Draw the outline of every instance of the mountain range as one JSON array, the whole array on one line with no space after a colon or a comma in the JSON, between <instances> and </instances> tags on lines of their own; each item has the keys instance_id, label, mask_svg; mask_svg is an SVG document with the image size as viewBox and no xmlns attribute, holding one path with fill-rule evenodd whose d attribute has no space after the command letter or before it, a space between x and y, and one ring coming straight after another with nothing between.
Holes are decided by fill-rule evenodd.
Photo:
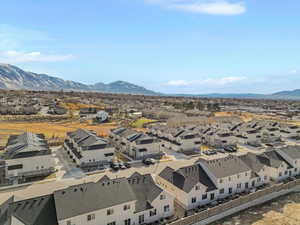
<instances>
[{"instance_id":1,"label":"mountain range","mask_svg":"<svg viewBox=\"0 0 300 225\"><path fill-rule=\"evenodd\" d=\"M166 94L162 94L128 82L124 81L118 81L106 84L101 82L91 85L89 85L78 82L64 80L60 78L55 77L44 74L39 74L25 71L15 66L7 64L0 64L0 89L23 90L46 90L50 91L55 90L78 91L90 91L112 93L137 94L146 95L168 95ZM237 98L270 99L300 99L300 89L290 91L283 91L271 94L256 94L252 93L238 94L234 93L230 94L222 94L218 93L208 94L195 95L177 94L172 96L200 97L219 98Z\"/></svg>"},{"instance_id":2,"label":"mountain range","mask_svg":"<svg viewBox=\"0 0 300 225\"><path fill-rule=\"evenodd\" d=\"M28 90L57 90L90 91L94 91L112 93L138 94L149 95L157 95L157 93L140 86L128 82L122 81L118 81L106 84L101 82L92 85L88 85L77 82L71 81L67 81L60 78L55 77L44 74L39 74L31 72L27 72L15 66L7 64L0 64L0 88L5 89L19 90L23 89Z\"/></svg>"}]
</instances>

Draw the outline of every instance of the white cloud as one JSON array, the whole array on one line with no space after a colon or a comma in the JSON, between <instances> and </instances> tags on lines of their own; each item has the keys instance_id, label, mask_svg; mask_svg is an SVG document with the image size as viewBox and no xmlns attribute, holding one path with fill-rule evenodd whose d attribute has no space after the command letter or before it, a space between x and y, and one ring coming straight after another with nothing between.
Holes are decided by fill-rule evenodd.
<instances>
[{"instance_id":1,"label":"white cloud","mask_svg":"<svg viewBox=\"0 0 300 225\"><path fill-rule=\"evenodd\" d=\"M188 12L204 14L215 15L222 15L227 16L238 15L242 14L246 12L246 7L244 3L244 2L239 1L219 0L144 0L147 2L146 3L162 5L160 6L171 9L175 9Z\"/></svg>"},{"instance_id":2,"label":"white cloud","mask_svg":"<svg viewBox=\"0 0 300 225\"><path fill-rule=\"evenodd\" d=\"M52 62L67 61L75 58L74 57L74 56L70 54L64 55L51 55L43 54L40 52L26 52L28 53L23 52L10 50L11 51L0 52L0 62L7 63L15 63L34 62Z\"/></svg>"},{"instance_id":3,"label":"white cloud","mask_svg":"<svg viewBox=\"0 0 300 225\"><path fill-rule=\"evenodd\" d=\"M293 70L292 70L288 73L291 74L297 74L298 72L299 71L295 69Z\"/></svg>"},{"instance_id":4,"label":"white cloud","mask_svg":"<svg viewBox=\"0 0 300 225\"><path fill-rule=\"evenodd\" d=\"M224 86L235 83L243 81L247 79L246 77L242 76L227 76L229 77L215 78L210 78L199 80L190 81L182 80L172 80L166 83L167 86L178 86L176 87L183 86L187 87L190 86Z\"/></svg>"},{"instance_id":5,"label":"white cloud","mask_svg":"<svg viewBox=\"0 0 300 225\"><path fill-rule=\"evenodd\" d=\"M168 82L167 85L172 86L185 86L189 84L190 83L184 80L172 80Z\"/></svg>"}]
</instances>

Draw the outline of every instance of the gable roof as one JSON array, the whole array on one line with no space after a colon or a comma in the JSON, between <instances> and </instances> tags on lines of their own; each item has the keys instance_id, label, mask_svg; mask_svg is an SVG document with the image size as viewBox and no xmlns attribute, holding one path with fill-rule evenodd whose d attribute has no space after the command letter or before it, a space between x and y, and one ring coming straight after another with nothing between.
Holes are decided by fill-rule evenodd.
<instances>
[{"instance_id":1,"label":"gable roof","mask_svg":"<svg viewBox=\"0 0 300 225\"><path fill-rule=\"evenodd\" d=\"M283 152L291 158L294 159L299 159L300 157L300 146L287 146L280 148L276 150L276 151L280 153L281 152Z\"/></svg>"},{"instance_id":2,"label":"gable roof","mask_svg":"<svg viewBox=\"0 0 300 225\"><path fill-rule=\"evenodd\" d=\"M54 197L55 201L58 220L62 220L83 214L94 211L111 207L117 205L125 203L136 200L136 197L131 188L126 178L118 178L120 179L109 180L104 182L90 183L72 186L66 189L60 190L54 192Z\"/></svg>"},{"instance_id":3,"label":"gable roof","mask_svg":"<svg viewBox=\"0 0 300 225\"><path fill-rule=\"evenodd\" d=\"M239 156L239 157L253 172L257 173L263 169L264 165L259 159L257 155L253 153L248 152L247 154Z\"/></svg>"},{"instance_id":4,"label":"gable roof","mask_svg":"<svg viewBox=\"0 0 300 225\"><path fill-rule=\"evenodd\" d=\"M12 216L13 216L26 225L58 225L58 223L57 219L54 199L53 195L46 195L48 196L43 196L36 198L31 199L17 202L11 204L10 208L10 212Z\"/></svg>"},{"instance_id":5,"label":"gable roof","mask_svg":"<svg viewBox=\"0 0 300 225\"><path fill-rule=\"evenodd\" d=\"M211 191L217 189L215 185L209 177L205 171L199 163L198 165L194 165L185 167L183 167L175 171L175 170L169 167L167 167L158 175L161 177L171 183L178 188L182 190L187 193L188 193L199 183L207 187L207 191Z\"/></svg>"},{"instance_id":6,"label":"gable roof","mask_svg":"<svg viewBox=\"0 0 300 225\"><path fill-rule=\"evenodd\" d=\"M198 163L205 167L217 178L221 178L230 176L246 172L251 170L240 158L234 155L229 155L229 156L212 160L208 160L200 159L199 158Z\"/></svg>"},{"instance_id":7,"label":"gable roof","mask_svg":"<svg viewBox=\"0 0 300 225\"><path fill-rule=\"evenodd\" d=\"M286 163L290 169L292 167L279 153L274 150L270 151L268 151L258 156L260 161L264 164L270 167L277 168L279 168L280 167L282 163Z\"/></svg>"}]
</instances>

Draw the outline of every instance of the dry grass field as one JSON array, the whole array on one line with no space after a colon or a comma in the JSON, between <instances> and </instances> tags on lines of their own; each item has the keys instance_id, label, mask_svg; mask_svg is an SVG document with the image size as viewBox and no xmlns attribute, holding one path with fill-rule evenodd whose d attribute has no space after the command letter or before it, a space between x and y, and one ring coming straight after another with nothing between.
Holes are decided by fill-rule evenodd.
<instances>
[{"instance_id":1,"label":"dry grass field","mask_svg":"<svg viewBox=\"0 0 300 225\"><path fill-rule=\"evenodd\" d=\"M0 146L4 146L6 142L9 135L15 134L19 134L24 132L43 133L48 139L54 138L63 139L67 132L73 131L79 128L83 128L92 130L96 131L98 135L107 136L109 132L109 130L115 128L118 124L110 123L105 124L93 125L89 120L83 123L70 121L64 122L12 122L0 122Z\"/></svg>"}]
</instances>

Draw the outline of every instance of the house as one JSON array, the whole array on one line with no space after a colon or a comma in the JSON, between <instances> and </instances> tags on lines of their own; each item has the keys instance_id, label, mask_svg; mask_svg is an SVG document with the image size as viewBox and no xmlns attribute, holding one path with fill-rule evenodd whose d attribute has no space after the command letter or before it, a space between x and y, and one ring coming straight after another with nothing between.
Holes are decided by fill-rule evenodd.
<instances>
[{"instance_id":1,"label":"house","mask_svg":"<svg viewBox=\"0 0 300 225\"><path fill-rule=\"evenodd\" d=\"M71 225L75 224L86 225L96 225L100 224L119 225L148 224L162 219L171 217L174 213L174 197L159 187L154 181L151 175L145 175L135 174L128 178L123 178L111 179L105 176L96 183L90 183L73 186L66 189L60 190L54 192L54 197L57 215L58 225Z\"/></svg>"},{"instance_id":2,"label":"house","mask_svg":"<svg viewBox=\"0 0 300 225\"><path fill-rule=\"evenodd\" d=\"M226 157L210 160L199 159L196 163L199 163L203 169L208 175L214 184L215 184L219 191L218 196L219 198L223 198L236 193L242 192L250 188L250 184L252 171L240 158L234 155L230 155Z\"/></svg>"},{"instance_id":3,"label":"house","mask_svg":"<svg viewBox=\"0 0 300 225\"><path fill-rule=\"evenodd\" d=\"M275 150L270 150L258 155L259 160L262 164L266 165L267 174L269 175L271 179L275 181L279 181L283 180L287 178L293 174L293 166L286 160Z\"/></svg>"},{"instance_id":4,"label":"house","mask_svg":"<svg viewBox=\"0 0 300 225\"><path fill-rule=\"evenodd\" d=\"M41 177L47 176L55 171L55 162L51 154L52 154L51 150L48 145L47 141L45 139L44 135L40 134L35 134L27 132L20 135L13 135L9 137L5 150L5 154L3 156L6 166L6 174L7 178L12 182L16 182L17 181L21 182Z\"/></svg>"},{"instance_id":5,"label":"house","mask_svg":"<svg viewBox=\"0 0 300 225\"><path fill-rule=\"evenodd\" d=\"M270 175L269 177L267 166L260 161L259 155L252 153L249 152L249 153L239 156L239 157L251 170L251 175L249 183L250 186L248 187L257 187L270 182Z\"/></svg>"},{"instance_id":6,"label":"house","mask_svg":"<svg viewBox=\"0 0 300 225\"><path fill-rule=\"evenodd\" d=\"M300 146L286 146L284 147L283 147L276 149L276 152L286 161L294 168L288 173L290 173L289 176L294 176L300 174Z\"/></svg>"},{"instance_id":7,"label":"house","mask_svg":"<svg viewBox=\"0 0 300 225\"><path fill-rule=\"evenodd\" d=\"M96 121L102 123L102 122L106 122L109 118L109 114L107 112L103 111L98 111L96 115Z\"/></svg>"},{"instance_id":8,"label":"house","mask_svg":"<svg viewBox=\"0 0 300 225\"><path fill-rule=\"evenodd\" d=\"M58 225L55 203L53 194L45 196L40 196L35 198L14 202L10 204L9 216L11 221L11 225Z\"/></svg>"},{"instance_id":9,"label":"house","mask_svg":"<svg viewBox=\"0 0 300 225\"><path fill-rule=\"evenodd\" d=\"M79 129L75 131L67 133L67 136L64 143L64 147L71 159L79 166L83 168L89 168L101 166L108 163L113 160L114 156L115 149L112 145L108 139L101 138L94 132L89 130L83 129Z\"/></svg>"},{"instance_id":10,"label":"house","mask_svg":"<svg viewBox=\"0 0 300 225\"><path fill-rule=\"evenodd\" d=\"M218 196L218 189L209 176L205 171L200 164L185 167L175 170L167 166L156 178L157 183L166 190L176 196L176 200L185 210L189 210L201 205L204 205L216 200Z\"/></svg>"},{"instance_id":11,"label":"house","mask_svg":"<svg viewBox=\"0 0 300 225\"><path fill-rule=\"evenodd\" d=\"M121 152L137 160L146 158L151 157L158 157L163 154L161 145L161 141L155 137L142 132L136 131L129 128L120 127L110 131L110 137L112 141L113 141L117 149Z\"/></svg>"}]
</instances>

